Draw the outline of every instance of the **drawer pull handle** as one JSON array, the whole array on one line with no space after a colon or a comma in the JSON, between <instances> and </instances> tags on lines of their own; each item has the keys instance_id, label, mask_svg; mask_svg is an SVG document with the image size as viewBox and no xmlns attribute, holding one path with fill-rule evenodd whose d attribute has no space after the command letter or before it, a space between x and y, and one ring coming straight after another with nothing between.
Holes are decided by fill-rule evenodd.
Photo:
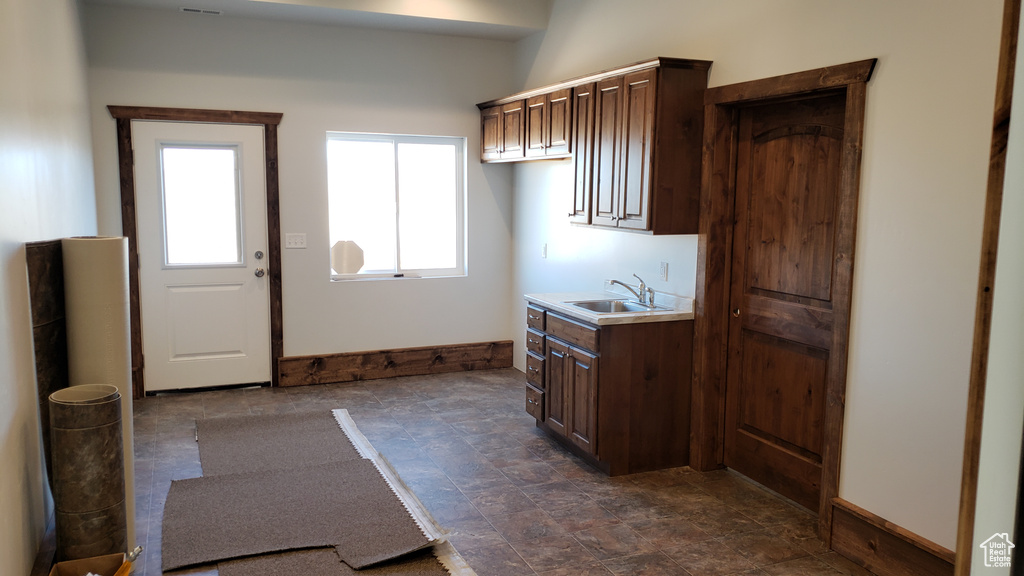
<instances>
[{"instance_id":1,"label":"drawer pull handle","mask_svg":"<svg viewBox=\"0 0 1024 576\"><path fill-rule=\"evenodd\" d=\"M528 368L529 371L534 372L538 372L538 370L536 367L530 366Z\"/></svg>"},{"instance_id":2,"label":"drawer pull handle","mask_svg":"<svg viewBox=\"0 0 1024 576\"><path fill-rule=\"evenodd\" d=\"M531 320L538 320L542 317L531 314L528 314L528 318Z\"/></svg>"}]
</instances>

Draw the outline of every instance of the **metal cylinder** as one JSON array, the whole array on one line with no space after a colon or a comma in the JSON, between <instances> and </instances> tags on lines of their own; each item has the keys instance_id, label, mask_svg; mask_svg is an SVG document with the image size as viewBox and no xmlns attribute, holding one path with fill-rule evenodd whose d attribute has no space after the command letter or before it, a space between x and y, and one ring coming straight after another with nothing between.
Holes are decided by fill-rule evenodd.
<instances>
[{"instance_id":1,"label":"metal cylinder","mask_svg":"<svg viewBox=\"0 0 1024 576\"><path fill-rule=\"evenodd\" d=\"M116 386L105 384L84 384L56 391L49 396L53 474L52 483L56 518L57 538L56 560L61 561L125 552L127 548L127 529L124 462L120 394Z\"/></svg>"}]
</instances>

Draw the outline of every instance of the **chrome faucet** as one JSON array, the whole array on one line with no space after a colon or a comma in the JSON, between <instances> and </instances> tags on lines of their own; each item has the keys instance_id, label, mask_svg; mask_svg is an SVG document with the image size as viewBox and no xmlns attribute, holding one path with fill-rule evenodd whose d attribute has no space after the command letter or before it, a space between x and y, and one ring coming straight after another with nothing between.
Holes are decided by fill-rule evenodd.
<instances>
[{"instance_id":1,"label":"chrome faucet","mask_svg":"<svg viewBox=\"0 0 1024 576\"><path fill-rule=\"evenodd\" d=\"M646 286L646 284L638 275L634 274L632 275L639 280L639 286L635 289L629 285L617 280L610 280L609 284L617 284L622 286L631 292L637 298L637 302L646 306L654 306L654 290Z\"/></svg>"}]
</instances>

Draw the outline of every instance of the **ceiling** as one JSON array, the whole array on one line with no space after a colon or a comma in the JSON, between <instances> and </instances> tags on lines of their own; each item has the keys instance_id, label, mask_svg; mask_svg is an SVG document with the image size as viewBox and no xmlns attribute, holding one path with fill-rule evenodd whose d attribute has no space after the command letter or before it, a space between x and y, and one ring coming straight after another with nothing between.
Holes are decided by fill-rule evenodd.
<instances>
[{"instance_id":1,"label":"ceiling","mask_svg":"<svg viewBox=\"0 0 1024 576\"><path fill-rule=\"evenodd\" d=\"M550 13L552 0L83 0L85 4L130 6L188 13L197 18L240 17L314 23L472 37L511 41L519 40L546 29Z\"/></svg>"}]
</instances>

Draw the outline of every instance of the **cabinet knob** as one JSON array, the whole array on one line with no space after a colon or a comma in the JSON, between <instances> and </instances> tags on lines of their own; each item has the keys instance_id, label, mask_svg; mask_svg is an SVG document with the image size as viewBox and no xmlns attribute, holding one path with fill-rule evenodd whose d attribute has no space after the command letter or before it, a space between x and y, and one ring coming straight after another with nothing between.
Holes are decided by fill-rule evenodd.
<instances>
[{"instance_id":1,"label":"cabinet knob","mask_svg":"<svg viewBox=\"0 0 1024 576\"><path fill-rule=\"evenodd\" d=\"M571 211L566 215L569 217L573 217L575 214L575 212Z\"/></svg>"},{"instance_id":2,"label":"cabinet knob","mask_svg":"<svg viewBox=\"0 0 1024 576\"><path fill-rule=\"evenodd\" d=\"M740 317L741 311L740 313L740 308L735 308L732 312L733 317L737 317L736 318Z\"/></svg>"}]
</instances>

